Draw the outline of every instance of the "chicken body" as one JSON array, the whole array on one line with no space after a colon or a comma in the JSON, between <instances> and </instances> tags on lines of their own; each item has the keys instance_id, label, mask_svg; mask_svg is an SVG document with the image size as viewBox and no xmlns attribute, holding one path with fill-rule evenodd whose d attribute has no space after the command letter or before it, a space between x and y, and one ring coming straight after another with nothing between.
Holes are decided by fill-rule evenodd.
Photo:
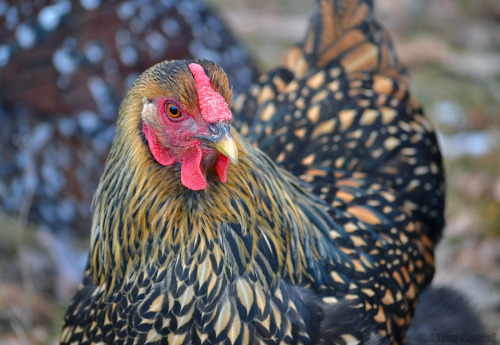
<instances>
[{"instance_id":1,"label":"chicken body","mask_svg":"<svg viewBox=\"0 0 500 345\"><path fill-rule=\"evenodd\" d=\"M389 39L374 20L371 1L319 1L319 9L304 43L289 52L282 67L266 75L232 108L243 138L233 128L231 140L225 130L230 116L207 115L198 73L207 73L212 89L229 104L231 96L224 71L207 60L162 62L148 70L135 82L121 107L116 137L93 203L93 223L89 264L83 282L67 312L60 343L189 344L309 344L402 343L421 289L431 281L433 273L433 245L441 230L444 194L441 161L435 137L417 102L410 95L404 74L394 55ZM191 124L179 131L180 121L172 103ZM220 149L221 136L235 145L233 150ZM180 135L195 128L201 134L184 138Z\"/></svg>"}]
</instances>

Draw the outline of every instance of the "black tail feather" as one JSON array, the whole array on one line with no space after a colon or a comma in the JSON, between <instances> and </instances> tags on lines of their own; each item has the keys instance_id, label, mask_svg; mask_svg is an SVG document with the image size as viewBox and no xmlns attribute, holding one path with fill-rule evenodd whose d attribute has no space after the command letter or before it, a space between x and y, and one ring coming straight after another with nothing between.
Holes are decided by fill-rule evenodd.
<instances>
[{"instance_id":1,"label":"black tail feather","mask_svg":"<svg viewBox=\"0 0 500 345\"><path fill-rule=\"evenodd\" d=\"M420 295L419 302L412 321L407 333L407 340L406 345L467 345L486 345L489 339L488 336L479 316L465 297L460 293L448 287L429 287Z\"/></svg>"}]
</instances>

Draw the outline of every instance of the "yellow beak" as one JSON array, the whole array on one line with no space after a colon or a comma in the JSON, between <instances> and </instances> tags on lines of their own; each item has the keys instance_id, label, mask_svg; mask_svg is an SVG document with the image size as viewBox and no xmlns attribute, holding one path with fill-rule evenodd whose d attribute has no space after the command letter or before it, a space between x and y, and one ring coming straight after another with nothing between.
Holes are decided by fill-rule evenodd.
<instances>
[{"instance_id":1,"label":"yellow beak","mask_svg":"<svg viewBox=\"0 0 500 345\"><path fill-rule=\"evenodd\" d=\"M232 163L236 164L238 161L238 150L233 137L229 131L225 131L221 137L211 143L212 146L219 152L228 158L229 158Z\"/></svg>"}]
</instances>

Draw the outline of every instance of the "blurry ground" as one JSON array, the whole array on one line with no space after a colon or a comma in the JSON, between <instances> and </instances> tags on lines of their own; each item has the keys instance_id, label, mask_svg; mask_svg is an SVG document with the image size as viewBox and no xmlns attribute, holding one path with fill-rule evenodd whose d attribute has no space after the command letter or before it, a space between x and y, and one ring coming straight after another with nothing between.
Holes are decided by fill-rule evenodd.
<instances>
[{"instance_id":1,"label":"blurry ground","mask_svg":"<svg viewBox=\"0 0 500 345\"><path fill-rule=\"evenodd\" d=\"M497 342L500 337L500 2L496 0L400 0L378 0L378 18L393 34L401 60L410 68L413 91L424 105L428 115L438 128L445 158L448 190L447 209L447 225L444 238L438 248L436 283L454 286L465 293L476 304L489 331L497 333ZM30 224L24 224L23 219L1 216L0 221L0 344L55 344L62 316L69 297L80 278L88 242L70 238L62 238ZM306 27L306 21L313 8L313 1L293 0L270 1L212 0L264 68L272 67L291 43L301 39Z\"/></svg>"}]
</instances>

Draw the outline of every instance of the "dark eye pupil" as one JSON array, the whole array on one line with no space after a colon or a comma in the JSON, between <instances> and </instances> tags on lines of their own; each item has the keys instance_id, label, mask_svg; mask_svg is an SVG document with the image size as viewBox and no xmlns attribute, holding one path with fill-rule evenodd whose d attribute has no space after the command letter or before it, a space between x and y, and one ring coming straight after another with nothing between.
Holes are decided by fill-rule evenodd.
<instances>
[{"instance_id":1,"label":"dark eye pupil","mask_svg":"<svg viewBox=\"0 0 500 345\"><path fill-rule=\"evenodd\" d=\"M172 105L171 104L168 108L168 110L169 114L173 116L177 116L179 113L179 111L177 107Z\"/></svg>"}]
</instances>

